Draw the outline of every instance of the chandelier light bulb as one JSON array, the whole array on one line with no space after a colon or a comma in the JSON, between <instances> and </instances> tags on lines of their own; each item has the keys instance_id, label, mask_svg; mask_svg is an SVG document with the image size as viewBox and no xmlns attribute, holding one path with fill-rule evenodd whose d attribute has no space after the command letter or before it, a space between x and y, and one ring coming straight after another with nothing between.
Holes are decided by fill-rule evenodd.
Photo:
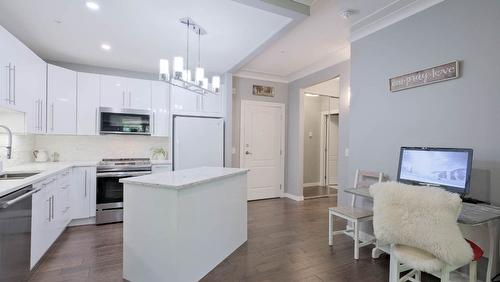
<instances>
[{"instance_id":1,"label":"chandelier light bulb","mask_svg":"<svg viewBox=\"0 0 500 282\"><path fill-rule=\"evenodd\" d=\"M199 85L203 82L204 76L204 69L200 67L197 67L195 71L195 83Z\"/></svg>"},{"instance_id":2,"label":"chandelier light bulb","mask_svg":"<svg viewBox=\"0 0 500 282\"><path fill-rule=\"evenodd\" d=\"M165 59L160 59L159 67L160 69L160 75L159 79L165 81L170 79L169 61Z\"/></svg>"},{"instance_id":3,"label":"chandelier light bulb","mask_svg":"<svg viewBox=\"0 0 500 282\"><path fill-rule=\"evenodd\" d=\"M212 90L215 92L219 92L220 86L220 76L213 76L212 79Z\"/></svg>"},{"instance_id":4,"label":"chandelier light bulb","mask_svg":"<svg viewBox=\"0 0 500 282\"><path fill-rule=\"evenodd\" d=\"M174 57L173 69L174 73L174 74L177 79L182 77L184 69L184 62L183 57L177 56L179 57Z\"/></svg>"}]
</instances>

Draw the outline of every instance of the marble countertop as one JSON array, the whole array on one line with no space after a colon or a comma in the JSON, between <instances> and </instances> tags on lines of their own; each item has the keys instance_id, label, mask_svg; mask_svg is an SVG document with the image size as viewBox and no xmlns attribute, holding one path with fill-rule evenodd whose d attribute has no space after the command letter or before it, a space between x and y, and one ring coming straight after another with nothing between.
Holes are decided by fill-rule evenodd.
<instances>
[{"instance_id":1,"label":"marble countertop","mask_svg":"<svg viewBox=\"0 0 500 282\"><path fill-rule=\"evenodd\" d=\"M172 163L172 161L170 160L151 160L152 165L171 165Z\"/></svg>"},{"instance_id":2,"label":"marble countertop","mask_svg":"<svg viewBox=\"0 0 500 282\"><path fill-rule=\"evenodd\" d=\"M249 169L216 167L200 167L196 168L176 171L160 173L136 177L125 178L120 180L121 183L156 187L161 188L177 189L182 189L208 182L225 178L235 175L248 173Z\"/></svg>"},{"instance_id":3,"label":"marble countertop","mask_svg":"<svg viewBox=\"0 0 500 282\"><path fill-rule=\"evenodd\" d=\"M45 179L66 169L74 167L81 167L96 166L99 161L76 161L72 162L38 162L28 163L8 168L1 172L0 174L11 173L41 172L33 176L22 179L14 180L0 180L0 197L25 187L39 182Z\"/></svg>"}]
</instances>

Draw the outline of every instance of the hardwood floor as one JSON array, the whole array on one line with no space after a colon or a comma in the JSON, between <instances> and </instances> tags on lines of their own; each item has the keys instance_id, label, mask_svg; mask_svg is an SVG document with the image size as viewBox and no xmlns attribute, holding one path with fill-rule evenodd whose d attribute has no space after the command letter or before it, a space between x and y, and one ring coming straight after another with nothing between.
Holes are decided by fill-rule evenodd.
<instances>
[{"instance_id":1,"label":"hardwood floor","mask_svg":"<svg viewBox=\"0 0 500 282\"><path fill-rule=\"evenodd\" d=\"M303 189L303 193L304 199L312 199L316 198L332 196L336 196L338 190L332 187L322 186L311 186L309 187L304 187Z\"/></svg>"},{"instance_id":2,"label":"hardwood floor","mask_svg":"<svg viewBox=\"0 0 500 282\"><path fill-rule=\"evenodd\" d=\"M361 281L365 282L388 281L389 262L387 256L373 261L370 256L370 247L362 248L359 262L353 259L353 243L351 239L342 235L335 236L333 249L327 246L327 208L337 202L334 197L297 202L287 199L276 199L250 202L248 216L248 241L238 249L200 281L214 281ZM32 276L31 281L48 281L52 282L69 281L122 281L122 224L110 224L112 225L73 227L67 229L61 236ZM336 229L339 229L346 223L339 219L335 221Z\"/></svg>"}]
</instances>

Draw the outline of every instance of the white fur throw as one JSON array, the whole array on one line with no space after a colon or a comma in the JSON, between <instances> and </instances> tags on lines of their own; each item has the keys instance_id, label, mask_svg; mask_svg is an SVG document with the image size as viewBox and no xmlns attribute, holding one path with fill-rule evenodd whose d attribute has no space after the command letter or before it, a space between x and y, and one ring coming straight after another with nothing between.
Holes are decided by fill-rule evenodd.
<instances>
[{"instance_id":1,"label":"white fur throw","mask_svg":"<svg viewBox=\"0 0 500 282\"><path fill-rule=\"evenodd\" d=\"M461 200L457 194L451 193L439 188L408 185L395 182L374 183L370 188L370 192L374 199L374 218L373 222L375 237L383 243L390 244L399 244L421 249L433 255L447 264L455 266L462 266L468 264L473 258L473 253L470 246L463 237L457 223L457 219L461 208Z\"/></svg>"}]
</instances>

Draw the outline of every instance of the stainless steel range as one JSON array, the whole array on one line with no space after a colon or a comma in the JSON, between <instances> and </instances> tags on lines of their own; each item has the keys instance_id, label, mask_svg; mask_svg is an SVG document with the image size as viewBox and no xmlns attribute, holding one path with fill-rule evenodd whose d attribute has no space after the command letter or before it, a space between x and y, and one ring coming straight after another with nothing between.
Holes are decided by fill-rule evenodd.
<instances>
[{"instance_id":1,"label":"stainless steel range","mask_svg":"<svg viewBox=\"0 0 500 282\"><path fill-rule=\"evenodd\" d=\"M96 224L102 224L106 223L119 222L123 221L123 184L119 182L119 179L128 177L132 177L144 175L151 173L151 161L147 158L132 158L128 159L103 159L97 167L96 222Z\"/></svg>"}]
</instances>

